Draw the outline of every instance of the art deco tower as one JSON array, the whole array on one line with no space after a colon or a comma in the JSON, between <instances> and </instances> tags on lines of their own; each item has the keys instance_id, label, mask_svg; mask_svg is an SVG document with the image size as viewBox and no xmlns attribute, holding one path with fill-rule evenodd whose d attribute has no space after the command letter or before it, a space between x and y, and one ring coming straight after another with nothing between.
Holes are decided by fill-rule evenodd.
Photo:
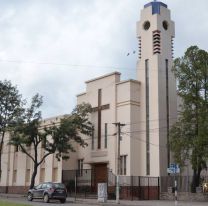
<instances>
[{"instance_id":1,"label":"art deco tower","mask_svg":"<svg viewBox=\"0 0 208 206\"><path fill-rule=\"evenodd\" d=\"M141 12L140 20L137 24L137 36L139 43L139 57L137 71L137 78L141 83L141 114L139 118L139 129L144 132L139 134L145 144L145 146L141 148L143 156L142 167L142 175L158 176L167 175L167 168L171 160L171 157L168 146L169 136L169 130L174 121L176 121L177 114L176 91L176 85L174 76L171 71L173 59L173 39L175 34L174 27L174 23L171 19L170 15L170 11L167 6L167 5L161 2L154 1L146 4Z\"/></svg>"}]
</instances>

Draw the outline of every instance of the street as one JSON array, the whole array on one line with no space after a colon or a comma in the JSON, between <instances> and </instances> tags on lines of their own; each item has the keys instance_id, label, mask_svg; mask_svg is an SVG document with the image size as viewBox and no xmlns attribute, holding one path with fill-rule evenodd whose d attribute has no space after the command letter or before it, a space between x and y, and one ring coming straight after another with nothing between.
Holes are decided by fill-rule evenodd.
<instances>
[{"instance_id":1,"label":"street","mask_svg":"<svg viewBox=\"0 0 208 206\"><path fill-rule=\"evenodd\" d=\"M35 200L31 202L28 202L26 198L27 197L14 197L16 198L10 197L2 197L1 195L1 200L5 201L25 204L29 205L40 206L58 206L62 205L69 206L89 206L94 205L103 206L113 206L117 205L115 201L110 200L106 203L98 203L97 200L93 199L78 199L77 198L76 203L74 199L68 198L66 203L64 204L62 204L58 201L50 201L50 203L45 203L41 200ZM120 201L120 206L137 206L135 205L142 206L175 206L175 202L173 201L160 201L154 200L156 201ZM179 201L177 205L180 206L203 206L207 205L207 202L187 202Z\"/></svg>"}]
</instances>

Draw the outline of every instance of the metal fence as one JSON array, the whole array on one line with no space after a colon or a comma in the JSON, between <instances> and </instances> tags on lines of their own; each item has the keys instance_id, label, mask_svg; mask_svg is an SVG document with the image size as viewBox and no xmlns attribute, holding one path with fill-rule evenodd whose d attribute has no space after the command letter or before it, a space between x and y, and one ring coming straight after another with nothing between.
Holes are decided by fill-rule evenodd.
<instances>
[{"instance_id":1,"label":"metal fence","mask_svg":"<svg viewBox=\"0 0 208 206\"><path fill-rule=\"evenodd\" d=\"M159 177L151 177L131 176L119 176L120 194L120 199L138 200L142 200L159 199L159 195L160 187ZM66 185L67 189L71 196L75 196L75 191L77 196L81 196L85 198L96 198L97 192L97 186L94 180L93 170L89 169L80 171L74 170L63 170L62 179L63 183ZM116 195L116 176L110 171L108 171L107 180L106 180L108 192L108 199L115 199Z\"/></svg>"},{"instance_id":2,"label":"metal fence","mask_svg":"<svg viewBox=\"0 0 208 206\"><path fill-rule=\"evenodd\" d=\"M197 189L192 187L193 176L162 176L161 178L160 176L161 188L161 192L170 192L171 188L174 188L174 181L177 180L177 188L178 192L191 192L196 190ZM204 178L200 178L200 183L199 187L202 187L204 182L208 182L208 177L202 177Z\"/></svg>"},{"instance_id":3,"label":"metal fence","mask_svg":"<svg viewBox=\"0 0 208 206\"><path fill-rule=\"evenodd\" d=\"M138 200L155 200L159 199L160 193L160 186L159 177L153 177L133 176L120 176L119 179L120 193L120 197L121 199ZM111 199L111 197L115 197L116 185L116 177L113 173L109 172L108 177L108 195Z\"/></svg>"},{"instance_id":4,"label":"metal fence","mask_svg":"<svg viewBox=\"0 0 208 206\"><path fill-rule=\"evenodd\" d=\"M62 182L66 185L67 189L71 196L75 194L75 192L79 194L84 194L85 196L88 194L93 193L93 179L92 170L88 169L86 169L81 171L75 170L63 170L62 173Z\"/></svg>"},{"instance_id":5,"label":"metal fence","mask_svg":"<svg viewBox=\"0 0 208 206\"><path fill-rule=\"evenodd\" d=\"M169 193L174 191L174 181L177 180L177 188L178 192L189 192L193 191L192 184L193 176L170 176L154 177L132 176L119 176L120 196L121 199L136 200L155 200L160 198L160 193L168 192ZM71 196L75 196L75 192L78 197L91 198L97 198L97 184L94 178L94 171L90 169L85 169L81 171L75 170L62 170L62 180ZM116 195L116 175L109 171L108 170L107 180L106 180L108 192L108 199L115 199ZM208 177L204 177L200 179L201 190L203 190L203 183L206 183L208 186Z\"/></svg>"}]
</instances>

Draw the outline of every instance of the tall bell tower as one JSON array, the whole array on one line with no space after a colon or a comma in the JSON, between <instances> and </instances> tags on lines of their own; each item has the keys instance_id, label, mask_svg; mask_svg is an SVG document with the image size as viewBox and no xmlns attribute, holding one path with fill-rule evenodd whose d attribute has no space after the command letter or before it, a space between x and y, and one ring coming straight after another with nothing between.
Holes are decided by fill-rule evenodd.
<instances>
[{"instance_id":1,"label":"tall bell tower","mask_svg":"<svg viewBox=\"0 0 208 206\"><path fill-rule=\"evenodd\" d=\"M145 143L145 145L142 149L143 158L142 165L142 175L158 176L167 175L167 168L171 160L170 150L168 146L169 138L169 131L171 126L176 120L177 114L176 85L174 76L171 71L173 60L173 39L175 35L175 28L174 23L171 19L170 12L167 5L158 1L154 1L145 5L141 13L140 21L137 24L137 36L139 44L139 57L137 68L137 78L141 83L141 114L139 118L139 129L144 132L139 135Z\"/></svg>"}]
</instances>

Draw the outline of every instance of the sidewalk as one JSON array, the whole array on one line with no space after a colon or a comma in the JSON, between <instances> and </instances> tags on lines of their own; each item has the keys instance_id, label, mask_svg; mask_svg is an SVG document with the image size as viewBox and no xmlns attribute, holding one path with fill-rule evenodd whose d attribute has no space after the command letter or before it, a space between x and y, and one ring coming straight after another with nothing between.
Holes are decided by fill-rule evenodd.
<instances>
[{"instance_id":1,"label":"sidewalk","mask_svg":"<svg viewBox=\"0 0 208 206\"><path fill-rule=\"evenodd\" d=\"M119 206L175 206L175 202L173 201L155 200L139 201L121 200ZM113 206L118 205L115 200L108 200L107 203L97 203L99 202L95 199L84 199L78 198L75 200L76 199L71 197L66 199L69 204L85 205L89 205L108 206ZM208 204L207 202L189 202L179 201L177 205L180 206L207 206ZM26 199L26 195L14 194L8 194L0 193L0 197L4 198L13 199L13 198L15 199L19 198L20 199ZM67 206L67 203L66 204Z\"/></svg>"},{"instance_id":2,"label":"sidewalk","mask_svg":"<svg viewBox=\"0 0 208 206\"><path fill-rule=\"evenodd\" d=\"M175 206L175 201L172 201L156 200L138 201L134 200L135 201L124 200L120 200L120 202L119 206ZM80 204L81 203L89 205L94 205L111 206L118 205L115 200L108 200L107 203L98 203L97 200L93 199L77 199L77 201L76 202ZM207 202L186 202L180 201L176 204L179 206L207 206L208 204ZM71 201L75 201L71 198L70 199Z\"/></svg>"}]
</instances>

